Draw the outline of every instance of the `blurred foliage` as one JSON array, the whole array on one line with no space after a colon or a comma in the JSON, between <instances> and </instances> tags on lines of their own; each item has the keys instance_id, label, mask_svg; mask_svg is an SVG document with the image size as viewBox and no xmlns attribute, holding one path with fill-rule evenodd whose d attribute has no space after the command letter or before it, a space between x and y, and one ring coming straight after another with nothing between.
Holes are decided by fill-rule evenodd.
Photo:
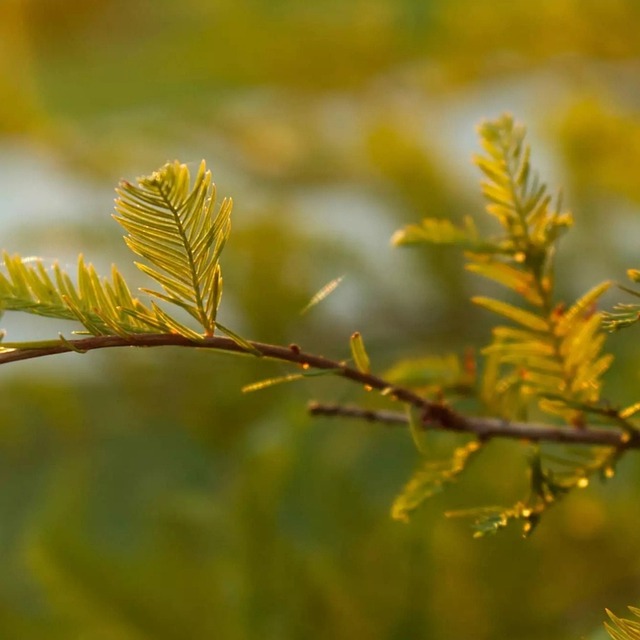
<instances>
[{"instance_id":1,"label":"blurred foliage","mask_svg":"<svg viewBox=\"0 0 640 640\"><path fill-rule=\"evenodd\" d=\"M606 627L609 633L614 640L635 640L640 637L640 625L636 620L630 619L623 619L619 618L609 611L608 614L613 625L607 623ZM640 609L633 607L629 607L631 613L640 618Z\"/></svg>"},{"instance_id":2,"label":"blurred foliage","mask_svg":"<svg viewBox=\"0 0 640 640\"><path fill-rule=\"evenodd\" d=\"M606 352L601 313L596 312L596 304L612 284L608 280L594 287L570 305L556 298L556 257L559 241L573 224L573 214L561 209L560 199L554 200L530 162L531 148L526 141L525 128L506 113L497 119L483 122L478 129L483 153L473 158L484 177L481 186L486 202L486 214L495 220L498 233L480 238L473 218L465 218L464 228L456 228L449 219L427 218L397 231L392 238L394 245L441 245L465 249L466 269L500 285L510 297L474 296L471 301L507 320L509 324L493 326L491 343L480 351L484 359L479 377L475 363L465 371L471 383L465 396L476 398L487 414L508 420L549 421L551 416L562 417L562 422L580 428L597 419L625 430L628 438L639 428L630 420L639 408L635 404L627 408L615 408L601 399L602 378L613 362L613 355ZM478 507L450 513L474 517L475 538L500 530L513 520L521 520L525 537L535 530L547 509L574 489L586 488L594 475L603 480L614 478L615 466L622 452L600 447L584 447L576 453L544 455L534 446L530 455L530 493L511 507ZM483 442L477 440L455 450L449 459L424 461L393 504L392 517L408 522L410 513L445 485L456 481ZM453 404L458 398L462 384L451 386L451 372L441 371L439 397ZM420 453L428 455L427 436L421 428L422 422L409 411L409 426ZM428 407L422 417L425 422L431 418ZM416 362L409 359L400 369ZM478 407L465 411L478 413Z\"/></svg>"},{"instance_id":3,"label":"blurred foliage","mask_svg":"<svg viewBox=\"0 0 640 640\"><path fill-rule=\"evenodd\" d=\"M222 261L227 285L219 318L252 338L299 344L335 356L356 328L363 332L374 367L388 367L398 356L445 355L487 338L487 324L467 300L477 281L444 252L390 252L388 238L403 223L447 215L456 225L480 206L465 158L475 146L471 124L511 108L530 125L546 179L569 186L566 199L577 218L576 233L564 243L557 286L571 298L604 278L624 278L625 268L637 265L638 12L634 0L510 2L423 0L294 3L288 0L155 0L4 0L0 5L0 217L4 246L28 254L74 256L92 240L86 258L97 264L121 251L108 206L112 186L121 175L132 176L177 157L209 160L221 192L235 195L234 231ZM617 611L639 600L636 506L640 466L627 459L604 493L596 486L568 498L525 545L515 534L474 542L462 522L441 520L439 513L494 496L497 503L516 499L525 462L503 454L517 445L497 442L474 465L473 473L402 526L388 519L388 504L416 457L406 433L304 417L307 398L363 399L334 380L322 379L242 397L239 388L256 378L284 373L279 366L169 349L164 353L109 353L16 364L2 371L0 415L0 546L4 570L0 580L0 636L10 638L297 638L576 638L600 627L605 606ZM616 403L637 388L637 347L612 338L618 368L606 380L602 396ZM321 286L344 274L342 286L303 317L297 314Z\"/></svg>"}]
</instances>

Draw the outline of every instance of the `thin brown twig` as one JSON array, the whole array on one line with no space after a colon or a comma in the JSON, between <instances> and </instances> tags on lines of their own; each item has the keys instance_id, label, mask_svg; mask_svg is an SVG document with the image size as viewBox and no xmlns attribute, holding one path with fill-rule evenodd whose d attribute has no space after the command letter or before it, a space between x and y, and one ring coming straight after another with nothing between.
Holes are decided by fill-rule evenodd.
<instances>
[{"instance_id":1,"label":"thin brown twig","mask_svg":"<svg viewBox=\"0 0 640 640\"><path fill-rule=\"evenodd\" d=\"M581 428L534 423L511 422L494 418L472 417L460 417L462 422L457 429L433 422L424 425L428 429L451 430L467 432L485 440L498 437L534 441L542 441L571 444L610 446L618 448L633 449L640 449L640 438L617 429L610 429L598 427ZM407 416L401 412L372 410L359 407L310 402L307 407L310 414L316 416L341 417L358 419L386 424L392 426L407 426L409 421Z\"/></svg>"},{"instance_id":2,"label":"thin brown twig","mask_svg":"<svg viewBox=\"0 0 640 640\"><path fill-rule=\"evenodd\" d=\"M559 442L590 445L602 445L628 449L640 449L640 432L629 433L618 430L593 427L578 428L565 426L561 427L541 424L512 422L489 418L467 417L442 404L429 401L408 389L396 386L377 376L360 371L343 362L304 352L297 345L283 346L247 341L254 353L258 353L263 357L296 364L304 369L333 370L337 375L355 382L368 389L378 390L390 398L413 406L421 410L425 427L473 434L482 439L501 437L540 441ZM170 346L208 349L241 354L251 354L248 348L229 338L216 336L194 340L175 334L142 334L126 336L94 336L78 339L62 340L58 343L46 345L25 343L16 348L0 352L0 364L71 352L87 352L100 349L120 347L153 347ZM400 413L371 411L358 408L349 408L332 405L317 404L310 406L310 412L315 415L337 415L398 424L407 424L407 418Z\"/></svg>"},{"instance_id":3,"label":"thin brown twig","mask_svg":"<svg viewBox=\"0 0 640 640\"><path fill-rule=\"evenodd\" d=\"M64 340L51 345L41 346L37 343L24 343L17 348L0 353L0 364L76 351L88 352L93 350L118 347L150 347L173 346L216 350L251 355L251 351L234 340L224 337L204 337L200 340L194 340L175 334L132 334L126 337L116 336L93 336L85 338ZM253 350L264 357L288 362L299 365L304 369L335 370L336 374L359 383L365 387L382 391L393 399L424 408L432 404L408 389L397 388L381 378L370 374L364 373L341 362L313 354L303 352L296 344L287 347L262 343L254 341L247 341Z\"/></svg>"}]
</instances>

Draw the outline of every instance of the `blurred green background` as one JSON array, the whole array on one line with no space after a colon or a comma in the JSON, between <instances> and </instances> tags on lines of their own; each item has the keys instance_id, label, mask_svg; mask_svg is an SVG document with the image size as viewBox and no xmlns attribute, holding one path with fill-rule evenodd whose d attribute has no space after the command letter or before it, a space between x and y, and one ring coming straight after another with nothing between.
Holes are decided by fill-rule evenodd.
<instances>
[{"instance_id":1,"label":"blurred green background","mask_svg":"<svg viewBox=\"0 0 640 640\"><path fill-rule=\"evenodd\" d=\"M0 0L0 231L5 249L73 264L80 251L104 273L114 260L135 284L143 284L109 214L116 180L148 173L170 159L196 164L206 157L221 195L235 197L234 228L222 261L226 284L220 320L249 338L301 346L337 358L346 357L350 332L360 329L379 372L401 356L459 351L487 340L490 319L467 301L480 285L453 253L393 250L388 240L395 229L428 215L460 215L483 211L470 154L477 148L474 125L509 109L529 127L535 162L550 185L561 186L577 221L559 260L559 288L569 298L606 277L623 279L625 267L639 267L640 207L640 4L633 0L513 0L509 2L465 0L181 0ZM306 417L308 399L368 402L360 390L326 378L242 396L241 385L287 371L277 365L215 354L169 350L72 355L14 364L0 370L0 638L7 639L288 639L457 640L600 638L604 609L640 603L640 540L637 512L640 464L629 458L613 482L573 495L551 513L531 539L523 542L516 530L474 541L466 522L444 519L443 510L514 501L524 488L525 450L515 443L495 443L457 488L433 500L407 525L391 521L388 506L418 460L405 431ZM639 351L632 332L610 339L618 361L605 393L614 403L637 401ZM9 315L2 319L11 339L55 336L65 325ZM323 284L343 274L346 280L332 296L304 317L298 312Z\"/></svg>"}]
</instances>

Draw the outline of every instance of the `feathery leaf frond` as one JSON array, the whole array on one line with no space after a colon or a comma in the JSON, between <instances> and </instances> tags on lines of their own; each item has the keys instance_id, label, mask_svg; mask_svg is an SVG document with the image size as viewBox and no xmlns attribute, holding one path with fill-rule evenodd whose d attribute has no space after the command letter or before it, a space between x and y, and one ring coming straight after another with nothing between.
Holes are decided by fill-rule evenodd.
<instances>
[{"instance_id":1,"label":"feathery leaf frond","mask_svg":"<svg viewBox=\"0 0 640 640\"><path fill-rule=\"evenodd\" d=\"M499 224L497 234L486 238L480 236L473 222L467 220L462 228L447 220L424 220L421 225L410 225L393 236L394 244L427 243L441 245L458 245L466 250L467 269L507 289L511 297L505 300L483 295L471 298L474 303L499 315L504 322L494 327L491 343L481 351L485 361L476 395L488 410L507 419L527 420L532 409L558 416L571 425L582 426L588 413L628 431L636 428L621 413L603 406L600 399L602 377L612 363L612 356L603 352L605 337L601 329L602 316L595 311L595 305L612 284L608 281L597 285L568 307L554 301L554 259L560 237L573 224L571 215L561 210L531 167L530 149L525 140L525 128L515 123L510 114L480 125L479 134L484 153L473 160L484 175L481 187L486 200L486 213ZM611 468L612 452L608 449L601 454L594 448L594 459L569 458L562 469L549 465L538 456L531 459L532 490L528 500L509 508L490 508L464 514L474 516L477 535L492 533L514 519L525 520L525 534L533 530L542 512L567 490L583 485L594 472ZM439 485L427 473L414 478L404 491L409 504L418 503ZM631 311L640 318L639 306ZM629 417L636 411L630 407Z\"/></svg>"},{"instance_id":2,"label":"feathery leaf frond","mask_svg":"<svg viewBox=\"0 0 640 640\"><path fill-rule=\"evenodd\" d=\"M409 225L403 229L397 231L391 238L391 243L396 246L419 244L423 243L445 245L453 245L470 250L488 252L501 252L501 247L483 239L479 235L472 218L466 215L463 226L456 226L447 218L425 218L419 224Z\"/></svg>"},{"instance_id":3,"label":"feathery leaf frond","mask_svg":"<svg viewBox=\"0 0 640 640\"><path fill-rule=\"evenodd\" d=\"M0 271L0 307L8 311L20 311L48 317L78 321L93 335L117 335L141 333L167 329L158 320L153 312L132 295L124 279L117 269L113 266L111 281L99 277L91 264L87 265L80 255L78 262L78 285L74 284L68 274L55 262L49 271L40 259L32 258L26 260L17 255L11 256L5 252L3 258L6 274Z\"/></svg>"},{"instance_id":4,"label":"feathery leaf frond","mask_svg":"<svg viewBox=\"0 0 640 640\"><path fill-rule=\"evenodd\" d=\"M489 506L445 513L449 517L469 517L473 519L474 537L482 537L488 534L494 534L512 522L519 521L523 523L522 533L525 537L530 535L536 527L545 511L573 489L584 489L589 485L590 477L597 473L605 481L615 476L615 466L619 453L608 447L594 447L588 450L568 447L565 456L542 455L537 446L530 458L530 494L526 500L518 502L511 507Z\"/></svg>"},{"instance_id":5,"label":"feathery leaf frond","mask_svg":"<svg viewBox=\"0 0 640 640\"><path fill-rule=\"evenodd\" d=\"M470 518L473 520L472 527L474 531L473 537L478 538L495 534L501 529L506 527L511 521L525 519L528 525L531 515L523 503L518 503L512 507L507 508L499 506L490 506L445 512L445 516L451 518Z\"/></svg>"},{"instance_id":6,"label":"feathery leaf frond","mask_svg":"<svg viewBox=\"0 0 640 640\"><path fill-rule=\"evenodd\" d=\"M344 278L344 276L339 276L326 284L316 293L312 297L308 303L303 308L300 312L301 316L305 314L313 307L321 302L336 290Z\"/></svg>"},{"instance_id":7,"label":"feathery leaf frond","mask_svg":"<svg viewBox=\"0 0 640 640\"><path fill-rule=\"evenodd\" d=\"M124 240L134 252L149 261L153 267L143 263L136 263L141 271L159 283L163 291L143 289L146 293L183 308L203 326L206 337L213 335L216 325L216 315L222 291L219 258L230 231L231 200L224 199L215 214L214 209L216 192L211 180L211 174L202 161L192 186L188 167L176 161L168 164L149 176L138 178L136 185L123 180L118 189L115 218L128 233Z\"/></svg>"},{"instance_id":8,"label":"feathery leaf frond","mask_svg":"<svg viewBox=\"0 0 640 640\"><path fill-rule=\"evenodd\" d=\"M243 346L249 343L215 321L222 292L222 281L219 263L219 257L230 230L231 201L225 199L214 214L215 190L209 173L202 162L192 188L188 168L174 161L147 177L140 178L136 186L123 180L118 190L119 198L115 201L118 215L114 216L129 233L125 240L133 251L148 260L150 264L136 263L140 270L157 281L163 291L141 289L146 293L184 309L202 325L205 336L212 336L216 327ZM134 297L120 272L113 266L111 281L99 277L92 265L86 265L81 255L78 262L77 283L56 263L48 270L40 259L25 259L4 254L4 273L0 272L0 309L22 311L55 318L78 320L91 335L118 335L122 337L137 333L174 333L193 340L200 340L203 336L168 314L154 301L148 307Z\"/></svg>"},{"instance_id":9,"label":"feathery leaf frond","mask_svg":"<svg viewBox=\"0 0 640 640\"><path fill-rule=\"evenodd\" d=\"M481 449L482 445L475 440L466 445L456 449L451 458L444 460L426 460L414 474L394 501L391 512L392 517L397 520L408 522L411 512L418 508L425 500L444 489L446 485L454 483L470 461Z\"/></svg>"},{"instance_id":10,"label":"feathery leaf frond","mask_svg":"<svg viewBox=\"0 0 640 640\"><path fill-rule=\"evenodd\" d=\"M635 619L630 619L620 618L615 615L608 609L606 612L610 619L612 624L605 622L605 627L610 636L615 640L640 640L640 621ZM640 618L640 608L628 607L630 611L636 618Z\"/></svg>"},{"instance_id":11,"label":"feathery leaf frond","mask_svg":"<svg viewBox=\"0 0 640 640\"><path fill-rule=\"evenodd\" d=\"M560 212L559 207L552 208L552 199L531 168L529 147L525 143L525 130L508 115L480 127L481 142L487 154L474 159L486 178L482 184L483 192L488 201L487 212L497 218L505 235L500 242L513 248L511 255L505 256L469 254L467 268L510 289L523 298L526 308L490 298L476 296L475 302L518 324L524 328L495 327L493 344L482 352L494 359L494 372L505 367L505 374L497 374L504 384L516 373L521 382L516 387L524 402L529 398L537 398L541 410L561 415L567 421L577 424L581 422L581 412L568 408L567 403L598 404L602 375L608 368L613 358L602 354L604 339L600 329L601 318L594 310L594 305L612 283L604 282L587 292L567 310L553 302L554 257L559 237L573 223L570 214ZM554 402L544 398L555 393Z\"/></svg>"},{"instance_id":12,"label":"feathery leaf frond","mask_svg":"<svg viewBox=\"0 0 640 640\"><path fill-rule=\"evenodd\" d=\"M499 225L499 234L489 238L480 237L474 224L468 220L462 230L446 220L424 220L421 227L411 226L393 236L396 243L429 242L433 244L458 244L466 248L467 269L504 287L517 296L517 301L502 300L487 296L474 296L473 302L515 324L494 327L492 344L481 352L488 358L484 371L492 383L482 385L481 397L490 398L494 407L501 405L500 413L506 417L525 416L528 403L539 401L540 407L575 423L580 422L580 412L561 406L561 401L550 402L542 398L552 393L571 402L598 403L602 376L611 363L611 357L602 353L604 340L600 330L600 317L593 308L599 298L610 286L609 281L594 287L567 310L553 301L554 258L559 238L572 223L572 216L555 206L546 186L532 170L529 147L525 141L525 129L516 123L509 114L483 124L479 127L480 141L485 153L473 159L484 175L482 191L487 201L486 211ZM497 388L503 390L504 398L496 399Z\"/></svg>"},{"instance_id":13,"label":"feathery leaf frond","mask_svg":"<svg viewBox=\"0 0 640 640\"><path fill-rule=\"evenodd\" d=\"M618 303L614 307L612 312L607 312L603 314L603 325L606 330L611 331L616 331L633 325L640 321L640 304ZM640 282L640 270L634 269L628 269L627 276L634 282ZM618 288L635 297L640 297L640 292L618 284Z\"/></svg>"},{"instance_id":14,"label":"feathery leaf frond","mask_svg":"<svg viewBox=\"0 0 640 640\"><path fill-rule=\"evenodd\" d=\"M394 384L420 390L424 393L437 395L450 392L457 392L467 395L472 394L476 376L476 364L474 354L470 351L462 358L453 353L440 356L430 356L402 359L385 372L384 378Z\"/></svg>"}]
</instances>

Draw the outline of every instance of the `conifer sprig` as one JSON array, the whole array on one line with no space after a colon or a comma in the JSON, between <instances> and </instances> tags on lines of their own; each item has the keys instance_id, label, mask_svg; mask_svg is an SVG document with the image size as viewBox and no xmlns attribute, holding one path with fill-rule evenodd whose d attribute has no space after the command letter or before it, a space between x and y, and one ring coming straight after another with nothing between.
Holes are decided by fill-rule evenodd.
<instances>
[{"instance_id":1,"label":"conifer sprig","mask_svg":"<svg viewBox=\"0 0 640 640\"><path fill-rule=\"evenodd\" d=\"M486 361L478 380L477 397L489 412L509 420L529 421L532 413L542 411L560 418L572 427L584 427L589 414L630 434L637 432L632 420L634 409L618 410L602 405L600 398L602 377L612 362L612 356L603 352L605 336L601 329L601 316L594 307L611 282L602 282L569 306L558 302L554 293L554 260L560 238L573 222L571 214L562 211L531 167L529 146L525 143L525 129L508 114L482 125L479 130L483 154L473 158L484 177L481 184L488 214L498 225L498 233L482 238L474 223L467 218L463 227L457 227L447 220L429 219L396 233L392 241L401 245L422 243L458 246L465 250L467 270L491 280L510 292L505 300L483 295L472 298L474 303L498 315L509 323L494 327L491 343L481 351ZM515 519L523 520L525 534L533 529L544 511L571 489L587 486L590 476L599 473L605 480L613 475L618 449L592 447L583 456L570 453L552 460L540 452L531 456L531 490L528 498L509 508L493 507L464 513L475 517L478 536L493 532ZM415 508L419 496L428 497L429 491L416 492L425 476L419 468L398 499L400 505L407 501ZM456 477L443 471L442 486ZM422 466L433 471L439 467L427 461ZM429 487L438 483L431 479Z\"/></svg>"},{"instance_id":2,"label":"conifer sprig","mask_svg":"<svg viewBox=\"0 0 640 640\"><path fill-rule=\"evenodd\" d=\"M145 293L183 308L203 326L206 337L215 333L217 311L222 293L222 281L219 258L230 231L231 199L224 199L215 214L216 190L203 160L192 186L188 167L176 161L166 165L149 176L138 178L136 185L122 180L117 192L115 219L127 230L126 243L135 253L148 260L153 266L136 262L139 269L160 284L163 290L142 289Z\"/></svg>"},{"instance_id":3,"label":"conifer sprig","mask_svg":"<svg viewBox=\"0 0 640 640\"><path fill-rule=\"evenodd\" d=\"M222 293L222 281L219 258L230 231L231 200L223 200L215 213L215 187L203 161L200 166L192 187L188 166L173 161L149 176L139 178L136 185L123 180L118 189L115 218L128 231L127 246L152 264L136 263L139 268L159 284L163 291L145 288L140 291L159 300L179 306L197 320L204 330L204 337L212 336L216 327L253 354L250 344L215 320ZM0 310L21 311L56 318L78 320L89 334L125 336L144 333L164 333L180 335L191 340L201 339L203 335L166 312L153 299L147 306L134 296L117 268L113 266L111 280L99 277L94 268L80 256L75 280L56 263L48 270L40 259L24 259L4 253L4 273L0 272Z\"/></svg>"},{"instance_id":4,"label":"conifer sprig","mask_svg":"<svg viewBox=\"0 0 640 640\"><path fill-rule=\"evenodd\" d=\"M76 285L69 275L56 262L48 269L41 260L36 258L23 259L17 255L12 256L5 252L3 256L4 272L0 271L0 309L7 311L19 311L59 319L76 320L84 326L87 332L93 335L122 335L155 332L168 329L152 310L134 298L126 282L114 265L111 280L99 277L91 264L87 265L81 255L78 260Z\"/></svg>"},{"instance_id":5,"label":"conifer sprig","mask_svg":"<svg viewBox=\"0 0 640 640\"><path fill-rule=\"evenodd\" d=\"M628 607L634 618L620 618L607 609L607 614L611 622L605 622L605 627L611 638L615 640L640 640L640 608L634 607Z\"/></svg>"},{"instance_id":6,"label":"conifer sprig","mask_svg":"<svg viewBox=\"0 0 640 640\"><path fill-rule=\"evenodd\" d=\"M614 306L613 311L604 313L603 316L603 326L610 331L617 331L624 328L630 327L640 321L640 304L636 303L619 303ZM630 280L635 283L640 283L640 270L634 269L630 269L626 272ZM622 285L618 285L620 289L634 297L640 298L640 292Z\"/></svg>"},{"instance_id":7,"label":"conifer sprig","mask_svg":"<svg viewBox=\"0 0 640 640\"><path fill-rule=\"evenodd\" d=\"M508 114L493 121L486 122L479 127L480 141L485 153L473 159L483 174L482 191L487 201L486 212L498 222L499 232L483 239L469 220L456 233L450 221L426 219L418 230L414 225L396 234L393 239L396 244L428 243L457 245L466 250L467 270L493 281L511 292L506 300L485 296L474 296L474 303L497 314L511 324L494 326L492 341L482 352L487 360L478 392L489 410L510 419L525 418L534 406L577 425L584 421L584 415L599 406L602 376L612 363L612 355L603 354L604 336L601 331L601 315L594 310L598 299L611 285L603 281L570 306L557 302L554 297L554 260L560 238L573 223L572 214L562 211L558 197L557 204L531 167L529 146L525 140L525 129Z\"/></svg>"},{"instance_id":8,"label":"conifer sprig","mask_svg":"<svg viewBox=\"0 0 640 640\"><path fill-rule=\"evenodd\" d=\"M607 281L595 287L567 309L554 300L554 259L559 238L573 224L571 215L552 205L552 196L530 167L530 148L525 142L525 129L514 122L510 115L480 126L480 136L485 155L476 157L475 162L485 175L481 190L488 201L486 210L500 222L503 234L498 243L506 249L503 255L477 253L468 255L468 269L509 288L522 298L522 306L484 297L474 298L474 302L507 318L519 326L515 331L511 327L499 326L494 329L492 343L483 352L494 364L487 367L489 378L484 384L497 384L514 403L511 407L503 405L502 410L507 416L513 410L526 414L529 399L535 399L542 411L559 415L569 422L578 425L584 421L583 411L599 404L602 375L611 364L612 356L602 353L604 337L600 330L601 318L594 310L597 300L611 285Z\"/></svg>"}]
</instances>

